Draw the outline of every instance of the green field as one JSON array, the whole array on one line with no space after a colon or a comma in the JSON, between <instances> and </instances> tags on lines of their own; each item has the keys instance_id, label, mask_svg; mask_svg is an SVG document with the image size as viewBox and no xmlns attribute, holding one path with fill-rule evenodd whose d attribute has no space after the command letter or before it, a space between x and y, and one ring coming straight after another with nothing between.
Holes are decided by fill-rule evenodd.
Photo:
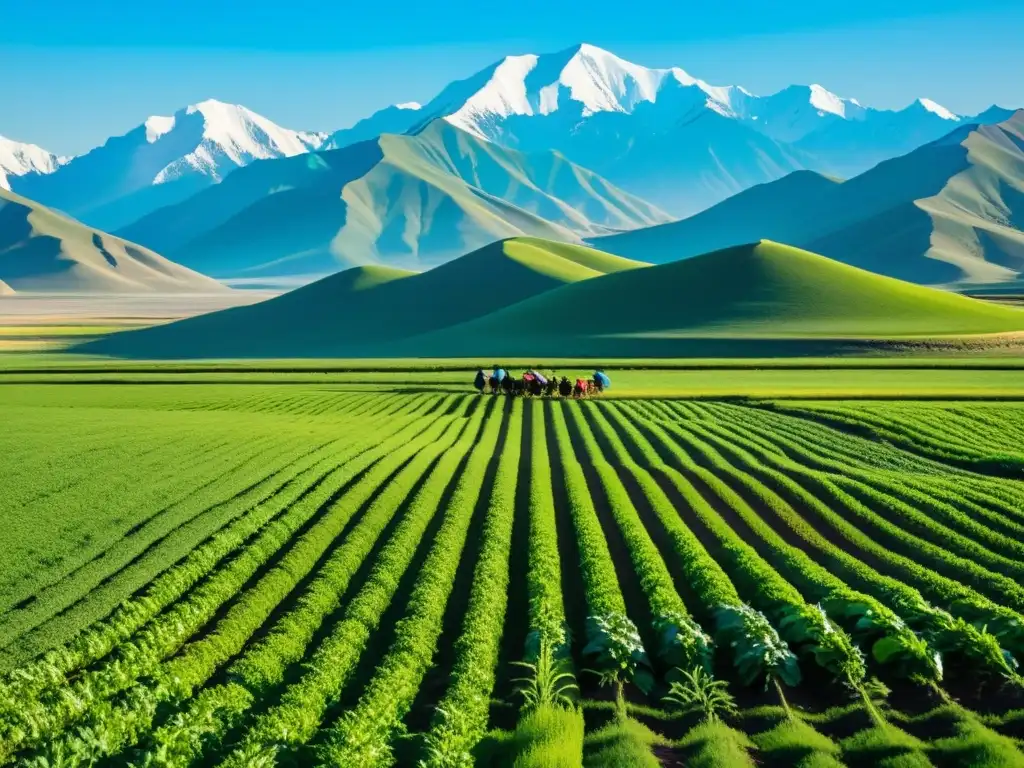
<instances>
[{"instance_id":1,"label":"green field","mask_svg":"<svg viewBox=\"0 0 1024 768\"><path fill-rule=\"evenodd\" d=\"M455 361L410 362L407 370L365 370L366 363L240 365L119 367L95 361L50 370L29 359L0 373L0 517L5 529L0 569L0 762L24 765L300 765L717 766L772 765L1011 766L1024 764L1024 697L1015 659L1024 656L1024 419L1024 370L1007 362L924 368L849 367L612 371L613 390L591 402L477 396ZM528 705L515 689L552 665L576 682L567 700ZM684 706L663 698L674 689L677 702L713 690L732 696L734 706Z\"/></svg>"}]
</instances>

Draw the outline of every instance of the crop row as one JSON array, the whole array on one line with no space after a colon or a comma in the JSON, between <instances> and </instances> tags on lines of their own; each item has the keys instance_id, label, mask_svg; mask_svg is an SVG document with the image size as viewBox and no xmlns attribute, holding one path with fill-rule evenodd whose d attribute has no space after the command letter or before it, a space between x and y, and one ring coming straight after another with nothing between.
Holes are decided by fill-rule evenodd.
<instances>
[{"instance_id":1,"label":"crop row","mask_svg":"<svg viewBox=\"0 0 1024 768\"><path fill-rule=\"evenodd\" d=\"M373 766L387 764L392 737L399 731L434 655L443 624L444 613L462 557L470 525L480 497L486 491L483 487L486 470L498 446L502 415L494 414L487 422L480 440L473 448L448 500L444 518L415 582L403 617L394 627L394 641L355 706L347 711L331 730L321 750L321 759L328 764L352 766Z\"/></svg>"},{"instance_id":2,"label":"crop row","mask_svg":"<svg viewBox=\"0 0 1024 768\"><path fill-rule=\"evenodd\" d=\"M200 583L196 590L148 623L130 639L116 644L116 655L94 670L80 676L69 686L59 685L46 696L37 697L31 706L12 710L24 727L16 723L4 745L23 742L44 740L85 715L97 722L119 717L109 700L112 695L130 686L135 679L155 671L159 660L176 651L228 601L288 540L321 510L337 491L388 453L389 443L400 445L430 426L430 422L413 421L400 432L390 440L368 451L356 449L354 457L332 474L330 483L322 484L260 529L258 534L239 551L231 562ZM137 698L143 689L133 691Z\"/></svg>"},{"instance_id":3,"label":"crop row","mask_svg":"<svg viewBox=\"0 0 1024 768\"><path fill-rule=\"evenodd\" d=\"M125 601L108 617L80 633L70 643L46 653L38 660L11 673L0 687L0 718L18 709L23 699L39 697L47 688L63 684L66 676L106 655L208 574L218 562L242 546L268 522L312 490L322 486L329 487L337 468L376 446L379 440L365 438L345 446L335 446L325 454L312 456L310 465L283 477L272 476L246 494L233 499L225 505L230 524L190 552L186 558L151 582L142 594ZM418 420L426 402L411 407L405 415L397 414L392 422L381 425L380 439L407 428Z\"/></svg>"},{"instance_id":4,"label":"crop row","mask_svg":"<svg viewBox=\"0 0 1024 768\"><path fill-rule=\"evenodd\" d=\"M308 657L301 678L284 690L277 704L255 719L248 728L239 746L226 760L227 765L246 765L253 756L269 751L273 752L278 744L293 747L306 743L317 730L329 703L336 699L352 672L361 654L399 588L402 580L439 508L445 489L459 465L478 437L484 414L483 409L477 409L458 443L441 456L416 494L390 538L378 552L368 578L345 608L340 620L333 626L318 648ZM256 675L247 676L248 665L244 660L234 672L257 686L261 685L269 665L261 664ZM257 645L256 654L266 652Z\"/></svg>"},{"instance_id":5,"label":"crop row","mask_svg":"<svg viewBox=\"0 0 1024 768\"><path fill-rule=\"evenodd\" d=\"M470 439L473 431L463 420L448 423L443 434L420 450L392 477L374 491L375 496L343 541L324 561L293 607L277 620L261 639L249 645L227 670L228 682L203 689L178 718L157 730L150 739L146 755L153 759L158 754L164 765L186 765L198 757L202 749L214 748L225 732L238 723L255 700L281 684L289 667L303 657L316 632L326 619L339 605L349 585L387 527L405 503L414 487L431 464L458 439ZM354 502L360 503L364 495L358 488L352 488ZM369 474L360 482L368 485L380 478ZM295 547L288 555L294 559L302 556ZM280 568L289 568L283 560ZM245 610L240 602L237 610Z\"/></svg>"},{"instance_id":6,"label":"crop row","mask_svg":"<svg viewBox=\"0 0 1024 768\"><path fill-rule=\"evenodd\" d=\"M820 557L825 565L845 581L884 601L904 619L918 618L911 624L937 632L938 648L973 655L979 663L1002 672L1007 667L997 641L987 632L975 628L968 622L986 616L993 627L1002 626L1012 633L1014 625L1013 613L980 597L961 585L924 568L911 558L904 557L874 542L793 477L773 466L770 455L734 434L727 438L721 437L704 424L680 422L667 427L690 445L700 445L701 440L737 462L744 472L773 493L766 497L778 521L798 535L808 549ZM795 478L812 480L809 484L837 506L849 508L858 503L837 488L798 471ZM825 536L782 499L788 497L805 516L809 512L819 525L827 526L847 541L847 547L838 546L830 536ZM956 618L928 604L913 587L924 590L932 598L953 608ZM998 641L1012 639L1009 634ZM890 579L882 574L890 570Z\"/></svg>"}]
</instances>

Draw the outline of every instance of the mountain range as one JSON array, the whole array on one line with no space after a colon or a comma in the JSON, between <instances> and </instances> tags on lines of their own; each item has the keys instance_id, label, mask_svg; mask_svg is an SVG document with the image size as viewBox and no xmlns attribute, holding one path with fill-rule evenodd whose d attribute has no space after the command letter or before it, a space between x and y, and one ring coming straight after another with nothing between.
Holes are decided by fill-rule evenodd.
<instances>
[{"instance_id":1,"label":"mountain range","mask_svg":"<svg viewBox=\"0 0 1024 768\"><path fill-rule=\"evenodd\" d=\"M288 130L241 106L209 100L182 109L169 116L152 116L126 134L108 139L106 143L44 174L25 175L13 180L12 187L16 192L106 230L115 230L158 208L178 202L225 178L230 172L257 159L291 157L319 147L326 135Z\"/></svg>"},{"instance_id":2,"label":"mountain range","mask_svg":"<svg viewBox=\"0 0 1024 768\"><path fill-rule=\"evenodd\" d=\"M255 279L315 276L354 265L379 264L422 270L504 237L531 236L574 242L626 232L603 246L624 252L673 228L646 230L689 215L678 230L695 235L676 255L691 255L724 245L772 236L834 255L929 283L1001 282L1015 274L1015 171L994 171L999 191L979 190L983 200L973 208L950 202L968 165L992 167L1013 154L1012 131L985 139L977 124L1005 124L1012 112L996 107L966 118L922 97L900 111L877 110L816 85L791 86L769 96L757 96L742 87L712 85L678 68L646 68L584 43L554 54L509 56L446 87L424 105L412 102L391 106L332 134L285 129L241 106L208 100L144 122L83 155L67 161L32 145L0 140L0 185L38 203L219 278ZM911 205L946 238L933 248L923 225L916 225L914 251L943 256L920 275L867 252L881 232L896 243L887 225L859 240L817 240L886 210L890 203ZM1010 143L1004 152L917 149L959 134L983 136L976 143ZM938 195L948 182L947 202L927 214L922 200ZM694 221L716 221L720 231L707 234ZM936 152L950 162L934 166L927 158ZM902 174L912 177L908 186L889 182ZM644 253L642 258L663 262L669 255Z\"/></svg>"},{"instance_id":3,"label":"mountain range","mask_svg":"<svg viewBox=\"0 0 1024 768\"><path fill-rule=\"evenodd\" d=\"M566 356L627 357L733 353L739 348L762 353L772 344L808 344L834 351L836 345L952 334L992 333L1024 330L1023 311L873 274L805 251L766 240L654 267L591 249L547 241L518 239L496 243L419 275L379 266L351 268L261 304L225 310L156 327L112 335L80 347L81 352L148 358L323 357L562 357Z\"/></svg>"},{"instance_id":4,"label":"mountain range","mask_svg":"<svg viewBox=\"0 0 1024 768\"><path fill-rule=\"evenodd\" d=\"M820 85L792 86L770 96L755 96L741 86L714 86L678 68L652 69L629 62L595 46L584 44L552 54L508 56L466 79L451 83L420 109L386 109L362 122L363 131L376 124L389 131L412 131L431 119L441 118L478 137L521 150L553 149L675 215L689 215L755 184L773 180L800 168L846 177L942 136L961 122L991 122L1006 118L1008 112L997 107L967 119L926 98L918 99L902 111L877 110L833 94Z\"/></svg>"},{"instance_id":5,"label":"mountain range","mask_svg":"<svg viewBox=\"0 0 1024 768\"><path fill-rule=\"evenodd\" d=\"M415 135L386 135L336 150L320 151L289 159L253 163L178 205L166 207L119 231L123 237L147 244L183 264L221 279L268 275L323 275L352 265L378 264L417 269L432 266L502 238L524 235L567 241L670 221L668 215L552 151L524 154L473 136L444 121L433 121Z\"/></svg>"},{"instance_id":6,"label":"mountain range","mask_svg":"<svg viewBox=\"0 0 1024 768\"><path fill-rule=\"evenodd\" d=\"M243 107L209 100L185 108L168 117L156 116L63 166L41 157L35 169L51 178L28 177L12 182L14 190L109 230L121 227L157 208L180 199L254 159L292 156L311 149L336 149L383 135L416 132L432 120L441 118L477 137L520 151L558 150L577 163L678 216L693 213L753 185L805 168L845 178L943 135L960 122L999 122L1009 114L998 106L972 117L962 117L926 98L898 111L878 110L838 96L819 85L794 85L768 96L757 96L740 86L710 84L677 67L657 69L640 66L595 46L583 44L556 53L508 56L465 79L450 83L425 105L412 102L387 107L347 128L326 134L285 129Z\"/></svg>"},{"instance_id":7,"label":"mountain range","mask_svg":"<svg viewBox=\"0 0 1024 768\"><path fill-rule=\"evenodd\" d=\"M752 188L688 219L593 241L596 246L624 256L647 261L667 262L766 237L797 245L875 272L923 284L963 287L1019 284L1024 268L1024 116L1024 109L993 125L962 124L947 135L905 155L884 162L846 182L805 171Z\"/></svg>"}]
</instances>

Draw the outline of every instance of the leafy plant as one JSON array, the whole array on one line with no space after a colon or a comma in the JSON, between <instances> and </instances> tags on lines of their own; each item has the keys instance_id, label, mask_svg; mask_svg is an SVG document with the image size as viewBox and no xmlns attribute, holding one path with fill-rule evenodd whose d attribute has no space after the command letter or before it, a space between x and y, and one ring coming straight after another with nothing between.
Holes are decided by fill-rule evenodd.
<instances>
[{"instance_id":1,"label":"leafy plant","mask_svg":"<svg viewBox=\"0 0 1024 768\"><path fill-rule=\"evenodd\" d=\"M463 714L456 710L445 709L439 706L436 710L437 716L429 738L424 747L424 756L419 763L419 768L473 768L475 763L472 755L466 748L465 734L469 729Z\"/></svg>"},{"instance_id":2,"label":"leafy plant","mask_svg":"<svg viewBox=\"0 0 1024 768\"><path fill-rule=\"evenodd\" d=\"M782 616L779 621L779 631L790 643L809 647L818 665L827 670L851 690L856 690L865 678L866 670L864 655L846 632L834 625L821 605L810 605L789 606L782 611Z\"/></svg>"},{"instance_id":3,"label":"leafy plant","mask_svg":"<svg viewBox=\"0 0 1024 768\"><path fill-rule=\"evenodd\" d=\"M604 680L620 683L631 681L647 694L654 686L654 677L637 628L625 614L613 612L600 616L587 617L587 635L589 642L583 650L584 656L590 657L594 665L594 671Z\"/></svg>"},{"instance_id":4,"label":"leafy plant","mask_svg":"<svg viewBox=\"0 0 1024 768\"><path fill-rule=\"evenodd\" d=\"M714 722L737 713L737 707L734 697L727 691L727 683L722 680L716 680L703 666L696 666L689 670L677 669L680 679L671 682L669 693L664 696L663 700L678 707L684 711L699 710L703 715L704 722Z\"/></svg>"},{"instance_id":5,"label":"leafy plant","mask_svg":"<svg viewBox=\"0 0 1024 768\"><path fill-rule=\"evenodd\" d=\"M833 599L826 602L832 613L853 623L853 630L858 636L871 643L871 656L878 662L891 668L897 676L924 684L937 683L942 680L943 670L941 653L931 648L924 638L917 634L901 619L895 614L864 602Z\"/></svg>"},{"instance_id":6,"label":"leafy plant","mask_svg":"<svg viewBox=\"0 0 1024 768\"><path fill-rule=\"evenodd\" d=\"M711 671L713 648L713 641L691 617L681 614L671 614L654 619L653 626L658 635L659 658L671 666L686 669L697 666L707 672Z\"/></svg>"},{"instance_id":7,"label":"leafy plant","mask_svg":"<svg viewBox=\"0 0 1024 768\"><path fill-rule=\"evenodd\" d=\"M512 681L521 684L518 690L524 700L524 709L529 710L544 706L571 706L574 702L574 694L578 693L578 687L565 659L556 659L551 644L541 638L535 662L517 661L512 663L529 671L529 675Z\"/></svg>"},{"instance_id":8,"label":"leafy plant","mask_svg":"<svg viewBox=\"0 0 1024 768\"><path fill-rule=\"evenodd\" d=\"M793 686L799 684L801 677L797 658L763 614L744 604L729 606L721 606L714 611L719 640L733 649L733 662L741 684L750 685L764 677L766 690L771 683Z\"/></svg>"}]
</instances>

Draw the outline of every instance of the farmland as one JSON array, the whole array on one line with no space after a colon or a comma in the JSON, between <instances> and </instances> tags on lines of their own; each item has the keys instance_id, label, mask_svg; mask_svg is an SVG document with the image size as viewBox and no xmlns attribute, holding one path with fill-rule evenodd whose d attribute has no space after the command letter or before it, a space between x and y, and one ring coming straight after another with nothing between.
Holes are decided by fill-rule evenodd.
<instances>
[{"instance_id":1,"label":"farmland","mask_svg":"<svg viewBox=\"0 0 1024 768\"><path fill-rule=\"evenodd\" d=\"M99 363L90 371L10 370L0 374L0 512L5 550L0 567L0 763L27 765L306 765L545 766L770 765L1011 766L1024 764L1024 691L1016 660L1024 656L1024 373L1014 364L969 367L772 370L621 371L609 396L588 402L469 395L466 371L231 371L135 370Z\"/></svg>"}]
</instances>

